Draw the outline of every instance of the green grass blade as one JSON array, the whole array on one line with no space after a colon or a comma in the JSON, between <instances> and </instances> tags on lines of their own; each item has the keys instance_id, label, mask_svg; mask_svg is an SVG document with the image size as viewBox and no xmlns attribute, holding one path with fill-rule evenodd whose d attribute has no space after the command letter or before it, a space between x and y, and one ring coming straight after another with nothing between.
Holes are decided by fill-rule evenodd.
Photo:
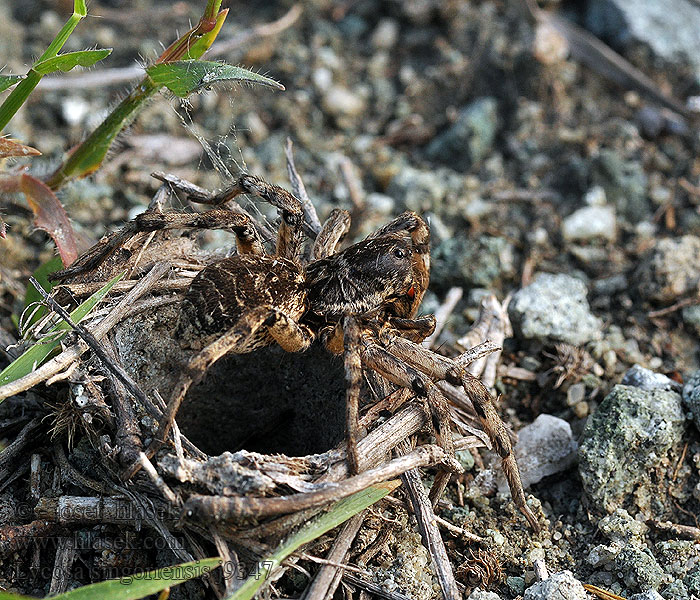
<instances>
[{"instance_id":1,"label":"green grass blade","mask_svg":"<svg viewBox=\"0 0 700 600\"><path fill-rule=\"evenodd\" d=\"M242 81L266 85L280 89L285 89L282 85L271 79L243 68L219 62L190 60L155 64L147 68L146 72L156 84L166 87L178 97L186 97L196 91L214 84L229 81Z\"/></svg>"},{"instance_id":2,"label":"green grass blade","mask_svg":"<svg viewBox=\"0 0 700 600\"><path fill-rule=\"evenodd\" d=\"M40 283L44 290L50 292L53 286L52 282L48 279L48 275L63 268L63 263L60 256L56 256L38 267L33 274L34 278ZM31 304L42 301L42 296L33 285L28 285L26 289L23 309L26 310ZM25 329L39 320L47 312L47 308L42 305L36 310L31 319L22 324Z\"/></svg>"},{"instance_id":3,"label":"green grass blade","mask_svg":"<svg viewBox=\"0 0 700 600\"><path fill-rule=\"evenodd\" d=\"M30 70L25 77L12 91L0 106L0 132L4 128L17 111L24 103L30 94L38 84L42 76Z\"/></svg>"},{"instance_id":4,"label":"green grass blade","mask_svg":"<svg viewBox=\"0 0 700 600\"><path fill-rule=\"evenodd\" d=\"M225 600L251 600L273 570L279 566L281 562L300 547L314 540L329 531L390 493L401 484L395 480L374 485L336 503L326 512L310 521L279 546L277 550L270 556L262 560L260 570L253 576L249 577L243 585Z\"/></svg>"},{"instance_id":5,"label":"green grass blade","mask_svg":"<svg viewBox=\"0 0 700 600\"><path fill-rule=\"evenodd\" d=\"M59 70L65 72L69 71L77 66L88 67L105 58L111 54L112 49L98 49L94 50L87 50L64 53L37 63L33 67L34 71L42 75L54 72Z\"/></svg>"},{"instance_id":6,"label":"green grass blade","mask_svg":"<svg viewBox=\"0 0 700 600\"><path fill-rule=\"evenodd\" d=\"M185 581L199 577L210 572L221 564L219 556L166 567L148 572L87 585L52 597L52 600L137 600L175 586ZM0 600L37 600L32 597L0 591Z\"/></svg>"},{"instance_id":7,"label":"green grass blade","mask_svg":"<svg viewBox=\"0 0 700 600\"><path fill-rule=\"evenodd\" d=\"M0 131L8 124L10 120L23 104L42 78L41 74L31 68L25 77L15 88L0 106ZM73 13L66 23L36 63L40 63L56 56L63 46L81 19L87 15L85 0L75 0Z\"/></svg>"},{"instance_id":8,"label":"green grass blade","mask_svg":"<svg viewBox=\"0 0 700 600\"><path fill-rule=\"evenodd\" d=\"M18 75L0 75L0 92L1 92L11 87L20 81L24 78L24 76Z\"/></svg>"},{"instance_id":9,"label":"green grass blade","mask_svg":"<svg viewBox=\"0 0 700 600\"><path fill-rule=\"evenodd\" d=\"M141 574L92 584L52 597L52 600L120 600L137 600L171 587L183 582L206 574L219 566L222 560L218 557L214 557L167 567Z\"/></svg>"},{"instance_id":10,"label":"green grass blade","mask_svg":"<svg viewBox=\"0 0 700 600\"><path fill-rule=\"evenodd\" d=\"M4 591L0 591L0 600L35 600L34 597L27 596Z\"/></svg>"},{"instance_id":11,"label":"green grass blade","mask_svg":"<svg viewBox=\"0 0 700 600\"><path fill-rule=\"evenodd\" d=\"M74 12L56 36L47 49L36 62L40 62L57 55L77 25L87 14L87 9L85 0L74 0Z\"/></svg>"},{"instance_id":12,"label":"green grass blade","mask_svg":"<svg viewBox=\"0 0 700 600\"><path fill-rule=\"evenodd\" d=\"M52 351L57 348L65 332L70 329L70 325L63 320L50 330L49 334L54 333L58 335L50 335L49 341L36 343L15 360L0 373L0 386L10 383L30 373L47 358ZM122 277L124 272L115 277L99 290L93 294L74 310L71 314L71 318L74 323L78 323L94 308L96 304L104 298L111 289Z\"/></svg>"}]
</instances>

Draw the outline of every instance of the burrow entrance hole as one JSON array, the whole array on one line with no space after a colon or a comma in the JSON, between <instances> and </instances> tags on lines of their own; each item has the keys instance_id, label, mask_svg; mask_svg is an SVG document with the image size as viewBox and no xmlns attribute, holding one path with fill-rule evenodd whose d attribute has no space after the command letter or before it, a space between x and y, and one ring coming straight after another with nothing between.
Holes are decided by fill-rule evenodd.
<instances>
[{"instance_id":1,"label":"burrow entrance hole","mask_svg":"<svg viewBox=\"0 0 700 600\"><path fill-rule=\"evenodd\" d=\"M282 453L291 456L301 456L324 452L336 446L345 436L345 378L342 358L333 356L318 343L305 352L289 354L278 347L268 347L243 355L229 355L221 359L209 370L201 383L191 389L178 413L177 422L183 434L207 454L214 455L241 449L266 454Z\"/></svg>"}]
</instances>

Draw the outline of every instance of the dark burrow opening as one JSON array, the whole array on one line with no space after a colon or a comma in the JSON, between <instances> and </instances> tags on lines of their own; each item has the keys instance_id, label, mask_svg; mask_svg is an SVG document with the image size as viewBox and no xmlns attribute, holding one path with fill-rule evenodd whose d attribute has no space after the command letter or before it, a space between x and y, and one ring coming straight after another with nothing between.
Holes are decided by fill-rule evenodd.
<instances>
[{"instance_id":1,"label":"dark burrow opening","mask_svg":"<svg viewBox=\"0 0 700 600\"><path fill-rule=\"evenodd\" d=\"M274 345L244 355L229 354L218 361L209 369L201 383L190 389L178 412L176 420L183 434L204 452L211 455L242 449L268 454L280 453L297 456L324 452L336 446L345 436L345 377L342 357L332 355L318 342L305 352L289 353ZM138 315L121 323L115 335L116 348L123 365L145 392L151 394L156 390L167 400L180 374L194 354L183 350L173 336L178 313L176 304Z\"/></svg>"},{"instance_id":2,"label":"dark burrow opening","mask_svg":"<svg viewBox=\"0 0 700 600\"><path fill-rule=\"evenodd\" d=\"M204 452L211 455L241 449L268 454L281 453L294 457L323 452L337 445L345 436L345 379L342 359L332 355L318 343L306 351L301 353L288 353L277 347L264 348L245 355L228 355L214 365L201 383L191 389L177 416L177 421L183 433Z\"/></svg>"}]
</instances>

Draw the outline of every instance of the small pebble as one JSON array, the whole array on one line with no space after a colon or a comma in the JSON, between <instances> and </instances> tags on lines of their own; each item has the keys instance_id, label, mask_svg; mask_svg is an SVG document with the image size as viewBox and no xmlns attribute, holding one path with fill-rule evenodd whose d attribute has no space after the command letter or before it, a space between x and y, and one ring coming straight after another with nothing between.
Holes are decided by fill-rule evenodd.
<instances>
[{"instance_id":1,"label":"small pebble","mask_svg":"<svg viewBox=\"0 0 700 600\"><path fill-rule=\"evenodd\" d=\"M328 89L322 100L323 108L330 114L336 116L358 116L365 110L365 104L364 100L361 96L347 88L339 85L334 85Z\"/></svg>"},{"instance_id":2,"label":"small pebble","mask_svg":"<svg viewBox=\"0 0 700 600\"><path fill-rule=\"evenodd\" d=\"M380 20L372 35L371 41L373 46L377 49L382 49L387 50L392 48L396 44L399 33L399 25L395 20L385 18Z\"/></svg>"},{"instance_id":3,"label":"small pebble","mask_svg":"<svg viewBox=\"0 0 700 600\"><path fill-rule=\"evenodd\" d=\"M592 186L586 193L584 200L587 205L592 206L603 206L606 204L607 200L604 188L600 186Z\"/></svg>"},{"instance_id":4,"label":"small pebble","mask_svg":"<svg viewBox=\"0 0 700 600\"><path fill-rule=\"evenodd\" d=\"M600 238L611 241L615 240L616 234L616 220L614 208L607 206L588 206L578 210L565 219L562 226L562 234L566 240L571 241L577 240L584 241L596 238Z\"/></svg>"},{"instance_id":5,"label":"small pebble","mask_svg":"<svg viewBox=\"0 0 700 600\"><path fill-rule=\"evenodd\" d=\"M580 382L575 384L571 385L567 391L567 405L571 407L585 399L585 384Z\"/></svg>"},{"instance_id":6,"label":"small pebble","mask_svg":"<svg viewBox=\"0 0 700 600\"><path fill-rule=\"evenodd\" d=\"M573 406L573 411L576 417L580 419L586 418L590 412L590 404L586 401L582 401Z\"/></svg>"}]
</instances>

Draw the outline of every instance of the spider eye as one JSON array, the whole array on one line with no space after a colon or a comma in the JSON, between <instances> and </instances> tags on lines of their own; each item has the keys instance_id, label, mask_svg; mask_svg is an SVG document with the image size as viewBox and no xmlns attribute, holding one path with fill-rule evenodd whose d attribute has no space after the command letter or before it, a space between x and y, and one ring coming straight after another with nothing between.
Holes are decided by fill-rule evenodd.
<instances>
[{"instance_id":1,"label":"spider eye","mask_svg":"<svg viewBox=\"0 0 700 600\"><path fill-rule=\"evenodd\" d=\"M407 254L405 250L400 248L398 248L393 251L394 256L401 259L402 258L406 258Z\"/></svg>"}]
</instances>

